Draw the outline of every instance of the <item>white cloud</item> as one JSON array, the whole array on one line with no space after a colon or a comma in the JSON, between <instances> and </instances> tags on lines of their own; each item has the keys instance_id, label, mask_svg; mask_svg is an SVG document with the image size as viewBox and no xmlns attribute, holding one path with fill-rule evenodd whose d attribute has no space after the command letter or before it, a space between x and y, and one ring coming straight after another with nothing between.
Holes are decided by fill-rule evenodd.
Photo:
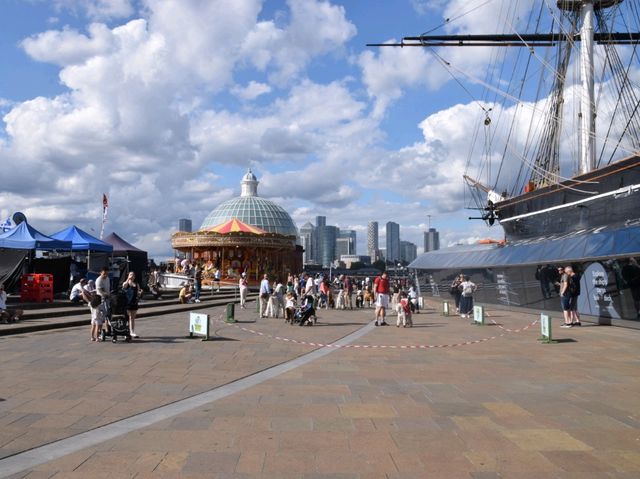
<instances>
[{"instance_id":1,"label":"white cloud","mask_svg":"<svg viewBox=\"0 0 640 479\"><path fill-rule=\"evenodd\" d=\"M89 18L98 19L123 18L131 16L134 12L132 1L128 0L52 0L53 5L59 9L65 9L86 14Z\"/></svg>"},{"instance_id":2,"label":"white cloud","mask_svg":"<svg viewBox=\"0 0 640 479\"><path fill-rule=\"evenodd\" d=\"M51 30L33 36L23 41L22 46L29 55L37 61L48 62L63 66L81 63L94 56L106 54L113 46L113 37L110 30L104 24L91 24L89 28L89 35L84 35L68 28L58 31Z\"/></svg>"},{"instance_id":3,"label":"white cloud","mask_svg":"<svg viewBox=\"0 0 640 479\"><path fill-rule=\"evenodd\" d=\"M236 96L243 100L253 100L260 96L271 92L272 91L271 87L267 84L251 80L245 87L235 86L230 91Z\"/></svg>"},{"instance_id":4,"label":"white cloud","mask_svg":"<svg viewBox=\"0 0 640 479\"><path fill-rule=\"evenodd\" d=\"M325 54L340 48L357 33L355 26L347 20L344 7L335 5L325 1L305 0L287 0L290 11L289 23L282 28L277 27L275 20L263 21L256 24L254 28L246 37L242 45L243 54L254 67L260 70L271 69L270 79L275 83L282 85L288 83L302 71L313 57Z\"/></svg>"}]
</instances>

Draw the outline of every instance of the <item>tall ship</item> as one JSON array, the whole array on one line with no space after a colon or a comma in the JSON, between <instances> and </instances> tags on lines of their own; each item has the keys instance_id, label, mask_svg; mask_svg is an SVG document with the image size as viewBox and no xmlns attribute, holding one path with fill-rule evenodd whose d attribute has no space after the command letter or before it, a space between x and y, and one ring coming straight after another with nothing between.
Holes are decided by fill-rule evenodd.
<instances>
[{"instance_id":1,"label":"tall ship","mask_svg":"<svg viewBox=\"0 0 640 479\"><path fill-rule=\"evenodd\" d=\"M495 2L507 10L495 10L505 31L485 34L425 34L403 38L401 42L375 45L428 48L457 82L483 86L482 96L473 99L479 105L478 128L468 137L473 138L470 154L469 169L462 174L469 193L469 204L490 227L502 227L501 240L471 245L460 245L420 255L409 267L415 270L423 294L445 296L454 277L464 272L479 286L477 301L560 312L558 266L572 265L582 279L578 310L601 323L640 327L640 51L640 0L535 0L520 8L523 2ZM450 48L474 48L491 63L485 72L475 75L444 59L446 50Z\"/></svg>"}]
</instances>

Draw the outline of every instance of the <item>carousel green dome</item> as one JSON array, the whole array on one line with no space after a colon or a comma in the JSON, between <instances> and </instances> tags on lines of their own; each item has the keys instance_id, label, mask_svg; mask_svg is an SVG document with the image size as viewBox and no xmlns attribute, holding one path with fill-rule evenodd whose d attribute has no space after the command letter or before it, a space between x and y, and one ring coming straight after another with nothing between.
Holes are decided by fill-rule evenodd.
<instances>
[{"instance_id":1,"label":"carousel green dome","mask_svg":"<svg viewBox=\"0 0 640 479\"><path fill-rule=\"evenodd\" d=\"M201 225L201 229L216 226L234 218L250 225L258 227L269 232L289 236L297 236L297 229L290 215L281 207L273 202L258 196L257 191L258 182L254 174L249 169L241 181L241 196L225 201L209 213Z\"/></svg>"}]
</instances>

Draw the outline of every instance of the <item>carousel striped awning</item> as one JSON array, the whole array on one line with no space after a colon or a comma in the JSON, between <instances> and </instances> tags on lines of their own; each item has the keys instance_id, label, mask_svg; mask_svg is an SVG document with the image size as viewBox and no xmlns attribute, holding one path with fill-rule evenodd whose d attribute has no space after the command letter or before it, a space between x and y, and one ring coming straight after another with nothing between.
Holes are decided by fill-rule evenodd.
<instances>
[{"instance_id":1,"label":"carousel striped awning","mask_svg":"<svg viewBox=\"0 0 640 479\"><path fill-rule=\"evenodd\" d=\"M221 234L236 233L241 232L246 233L250 233L260 235L268 233L266 231L258 227L247 224L241 221L236 218L233 218L221 224L212 227L206 228L203 230Z\"/></svg>"}]
</instances>

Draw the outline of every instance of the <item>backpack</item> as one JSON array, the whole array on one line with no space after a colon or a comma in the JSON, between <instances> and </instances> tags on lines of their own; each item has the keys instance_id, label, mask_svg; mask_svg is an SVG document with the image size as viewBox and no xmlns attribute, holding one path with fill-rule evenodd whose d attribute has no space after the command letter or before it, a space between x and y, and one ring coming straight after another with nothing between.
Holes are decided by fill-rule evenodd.
<instances>
[{"instance_id":1,"label":"backpack","mask_svg":"<svg viewBox=\"0 0 640 479\"><path fill-rule=\"evenodd\" d=\"M580 281L579 276L575 275L570 277L568 287L569 292L570 296L579 296L580 294Z\"/></svg>"}]
</instances>

